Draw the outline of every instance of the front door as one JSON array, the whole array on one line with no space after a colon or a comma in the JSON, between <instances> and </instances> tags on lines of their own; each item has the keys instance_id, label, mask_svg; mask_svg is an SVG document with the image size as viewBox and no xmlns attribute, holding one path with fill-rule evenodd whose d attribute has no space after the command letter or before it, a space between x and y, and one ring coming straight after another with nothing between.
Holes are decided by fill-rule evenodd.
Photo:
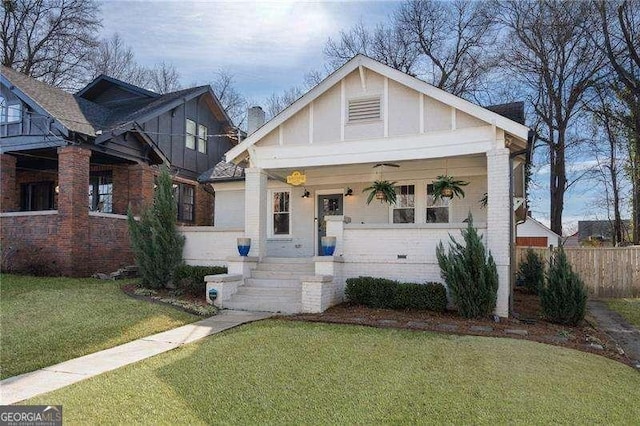
<instances>
[{"instance_id":1,"label":"front door","mask_svg":"<svg viewBox=\"0 0 640 426\"><path fill-rule=\"evenodd\" d=\"M326 236L326 227L325 216L330 215L343 215L343 193L339 194L318 195L317 201L318 209L317 221L318 227L318 236L317 243L318 247L317 254L322 254L321 243L321 237Z\"/></svg>"}]
</instances>

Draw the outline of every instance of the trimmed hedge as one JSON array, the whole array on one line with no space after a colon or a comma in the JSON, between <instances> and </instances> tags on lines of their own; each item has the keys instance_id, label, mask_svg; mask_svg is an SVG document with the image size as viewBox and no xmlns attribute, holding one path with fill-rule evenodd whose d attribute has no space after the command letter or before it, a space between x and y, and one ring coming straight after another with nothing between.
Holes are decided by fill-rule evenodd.
<instances>
[{"instance_id":1,"label":"trimmed hedge","mask_svg":"<svg viewBox=\"0 0 640 426\"><path fill-rule=\"evenodd\" d=\"M205 296L206 286L203 278L208 275L227 274L227 268L218 266L194 266L183 264L176 268L174 275L175 284L178 289L195 296Z\"/></svg>"},{"instance_id":2,"label":"trimmed hedge","mask_svg":"<svg viewBox=\"0 0 640 426\"><path fill-rule=\"evenodd\" d=\"M389 279L370 277L359 277L346 279L345 295L348 301L355 304L360 304L372 308L426 310L442 312L446 309L447 303L446 289L442 284L434 282L424 284L410 283L400 283Z\"/></svg>"}]
</instances>

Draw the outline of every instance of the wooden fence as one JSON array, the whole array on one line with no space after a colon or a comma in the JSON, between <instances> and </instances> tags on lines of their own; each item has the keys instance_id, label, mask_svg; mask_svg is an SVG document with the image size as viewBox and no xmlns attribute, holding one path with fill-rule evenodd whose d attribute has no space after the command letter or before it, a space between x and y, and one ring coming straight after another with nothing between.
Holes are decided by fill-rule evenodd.
<instances>
[{"instance_id":1,"label":"wooden fence","mask_svg":"<svg viewBox=\"0 0 640 426\"><path fill-rule=\"evenodd\" d=\"M574 271L578 273L587 287L590 295L594 297L640 297L640 246L633 247L599 248L564 248L568 260ZM516 247L516 267L525 258L528 247ZM549 249L532 247L533 251L543 256L548 263L552 253Z\"/></svg>"}]
</instances>

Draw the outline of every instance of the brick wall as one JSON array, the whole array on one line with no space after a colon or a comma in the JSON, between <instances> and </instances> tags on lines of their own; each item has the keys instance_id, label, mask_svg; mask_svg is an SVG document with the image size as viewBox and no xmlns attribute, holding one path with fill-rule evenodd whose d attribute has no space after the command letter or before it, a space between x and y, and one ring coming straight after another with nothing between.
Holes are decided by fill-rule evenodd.
<instances>
[{"instance_id":1,"label":"brick wall","mask_svg":"<svg viewBox=\"0 0 640 426\"><path fill-rule=\"evenodd\" d=\"M90 213L89 218L89 240L88 244L89 256L89 273L101 272L106 273L115 271L124 266L136 264L131 248L127 220L123 217L109 217L106 215L98 213Z\"/></svg>"},{"instance_id":2,"label":"brick wall","mask_svg":"<svg viewBox=\"0 0 640 426\"><path fill-rule=\"evenodd\" d=\"M16 192L16 157L6 154L0 154L0 179L1 185L0 189L1 193L0 207L0 211L5 212L16 211L18 208L18 200Z\"/></svg>"}]
</instances>

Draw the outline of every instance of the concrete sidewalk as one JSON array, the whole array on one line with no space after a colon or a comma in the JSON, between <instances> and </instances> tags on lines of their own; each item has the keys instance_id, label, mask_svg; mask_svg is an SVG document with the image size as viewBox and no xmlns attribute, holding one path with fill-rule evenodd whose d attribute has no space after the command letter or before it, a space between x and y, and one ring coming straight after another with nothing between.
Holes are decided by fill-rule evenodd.
<instances>
[{"instance_id":1,"label":"concrete sidewalk","mask_svg":"<svg viewBox=\"0 0 640 426\"><path fill-rule=\"evenodd\" d=\"M52 391L100 374L159 354L198 340L210 335L247 323L267 318L274 315L270 313L226 310L215 316L190 324L143 338L105 350L60 363L55 365L0 381L0 404L4 405L16 403L38 395Z\"/></svg>"},{"instance_id":2,"label":"concrete sidewalk","mask_svg":"<svg viewBox=\"0 0 640 426\"><path fill-rule=\"evenodd\" d=\"M615 340L618 345L622 347L626 354L632 361L637 369L640 369L640 331L627 322L620 314L609 309L604 301L598 300L589 300L587 304L589 312L594 316L598 327Z\"/></svg>"}]
</instances>

